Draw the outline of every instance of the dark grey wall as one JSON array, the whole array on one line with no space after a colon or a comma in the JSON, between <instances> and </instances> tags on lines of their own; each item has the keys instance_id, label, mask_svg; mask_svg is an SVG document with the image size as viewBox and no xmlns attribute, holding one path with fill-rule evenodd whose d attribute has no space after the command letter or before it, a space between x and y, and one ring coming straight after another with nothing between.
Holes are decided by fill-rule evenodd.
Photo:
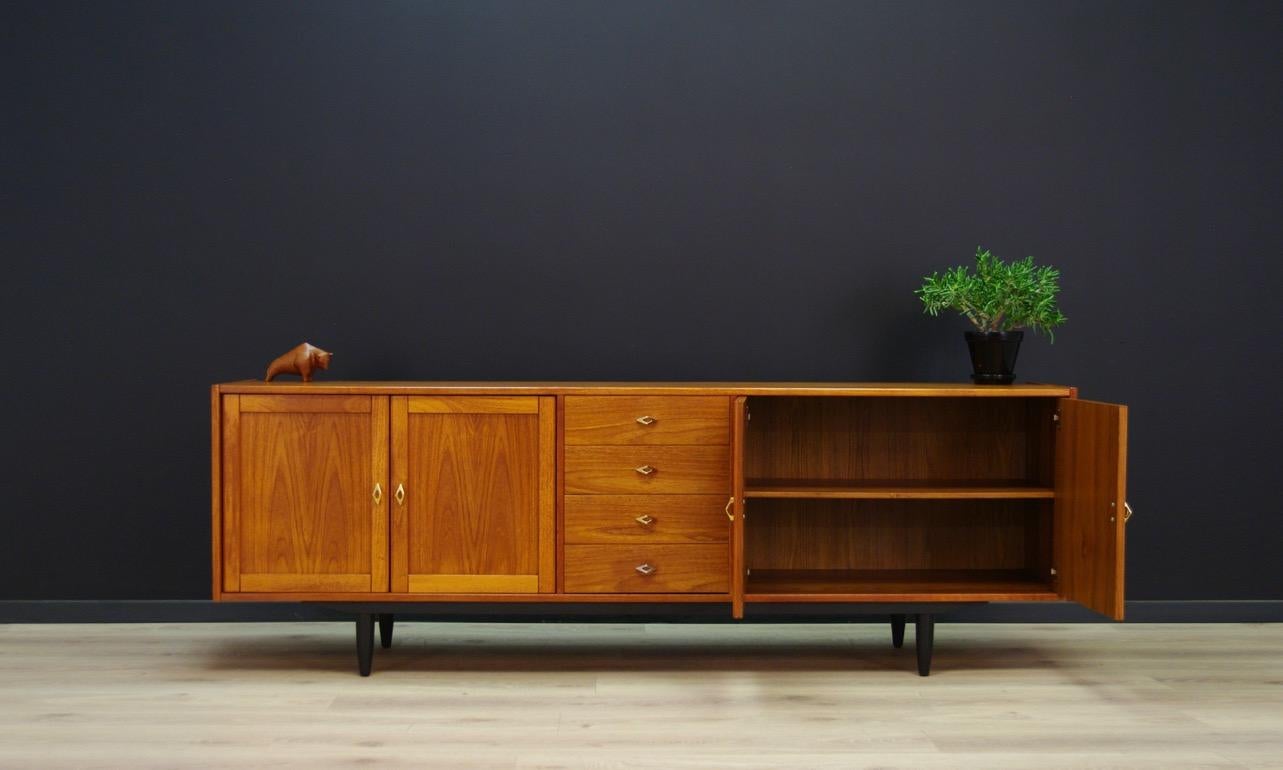
<instances>
[{"instance_id":1,"label":"dark grey wall","mask_svg":"<svg viewBox=\"0 0 1283 770\"><path fill-rule=\"evenodd\" d=\"M1281 6L1278 2L477 2L40 2L4 4L2 303L4 427L0 598L201 598L208 592L208 383L260 375L267 360L304 338L337 352L331 378L963 379L968 371L958 321L923 318L911 292L924 272L966 261L978 243L1011 258L1029 254L1062 267L1067 324L1055 343L1028 341L1018 368L1023 378L1080 385L1083 396L1132 405L1129 596L1136 599L1283 598L1278 467L1283 208Z\"/></svg>"}]
</instances>

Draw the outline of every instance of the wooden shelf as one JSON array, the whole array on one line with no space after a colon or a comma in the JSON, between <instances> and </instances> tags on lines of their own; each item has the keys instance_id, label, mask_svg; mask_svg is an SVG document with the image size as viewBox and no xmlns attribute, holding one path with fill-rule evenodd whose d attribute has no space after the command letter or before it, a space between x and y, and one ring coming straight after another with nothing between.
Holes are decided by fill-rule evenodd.
<instances>
[{"instance_id":1,"label":"wooden shelf","mask_svg":"<svg viewBox=\"0 0 1283 770\"><path fill-rule=\"evenodd\" d=\"M1054 489L1015 481L923 481L913 480L891 481L791 480L767 479L750 479L745 482L744 497L749 498L839 499L894 499L917 500L996 499L1054 499Z\"/></svg>"},{"instance_id":2,"label":"wooden shelf","mask_svg":"<svg viewBox=\"0 0 1283 770\"><path fill-rule=\"evenodd\" d=\"M1060 598L1046 582L1031 577L1030 572L1021 570L752 570L746 579L745 602L828 602L851 601L886 602L1024 601L1052 601Z\"/></svg>"}]
</instances>

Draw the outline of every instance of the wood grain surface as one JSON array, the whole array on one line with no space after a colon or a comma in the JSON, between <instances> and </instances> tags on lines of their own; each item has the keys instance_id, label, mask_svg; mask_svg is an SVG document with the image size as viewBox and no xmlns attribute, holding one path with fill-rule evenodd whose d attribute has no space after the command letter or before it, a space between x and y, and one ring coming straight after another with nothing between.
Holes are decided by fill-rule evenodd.
<instances>
[{"instance_id":1,"label":"wood grain surface","mask_svg":"<svg viewBox=\"0 0 1283 770\"><path fill-rule=\"evenodd\" d=\"M211 427L210 442L211 486L211 585L212 597L215 601L219 600L223 589L223 509L222 454L223 428L222 395L217 385L210 387L210 413Z\"/></svg>"},{"instance_id":2,"label":"wood grain surface","mask_svg":"<svg viewBox=\"0 0 1283 770\"><path fill-rule=\"evenodd\" d=\"M372 499L374 484L385 483L387 424L384 398L323 396L250 400L243 396L223 405L236 416L224 420L224 504L228 512L228 525L224 530L225 590L252 591L379 591L386 583L386 508Z\"/></svg>"},{"instance_id":3,"label":"wood grain surface","mask_svg":"<svg viewBox=\"0 0 1283 770\"><path fill-rule=\"evenodd\" d=\"M748 479L784 479L799 482L809 480L821 485L869 481L901 482L912 481L994 481L1001 485L1038 481L1030 456L1030 411L1025 400L960 398L938 399L888 398L758 398L748 399L749 420L745 445L744 473ZM1047 411L1044 418L1050 423L1051 411Z\"/></svg>"},{"instance_id":4,"label":"wood grain surface","mask_svg":"<svg viewBox=\"0 0 1283 770\"><path fill-rule=\"evenodd\" d=\"M0 626L0 767L57 770L106 767L157 770L179 767L320 769L362 767L458 770L602 770L848 770L861 767L894 770L1102 770L1275 769L1283 750L1283 624L939 624L931 677L914 676L912 629L902 650L892 648L886 623L804 624L426 623L398 620L394 648L376 652L373 678L353 674L352 622L32 625Z\"/></svg>"},{"instance_id":5,"label":"wood grain surface","mask_svg":"<svg viewBox=\"0 0 1283 770\"><path fill-rule=\"evenodd\" d=\"M708 396L567 396L565 407L565 442L570 445L701 444L727 444L729 440L729 418L726 397Z\"/></svg>"},{"instance_id":6,"label":"wood grain surface","mask_svg":"<svg viewBox=\"0 0 1283 770\"><path fill-rule=\"evenodd\" d=\"M963 396L976 398L1073 397L1076 389L1068 386L1034 383L1021 383L999 386L943 382L900 382L668 381L328 381L307 383L242 380L219 384L224 393L269 394L274 393L388 395L605 395L734 396L743 395L865 397L895 397L950 398Z\"/></svg>"},{"instance_id":7,"label":"wood grain surface","mask_svg":"<svg viewBox=\"0 0 1283 770\"><path fill-rule=\"evenodd\" d=\"M744 467L745 440L747 428L747 396L738 396L732 400L731 417L732 434L731 453L731 488L732 536L730 553L731 573L732 618L739 619L744 618L744 584L747 566L744 558L745 548L746 510Z\"/></svg>"},{"instance_id":8,"label":"wood grain surface","mask_svg":"<svg viewBox=\"0 0 1283 770\"><path fill-rule=\"evenodd\" d=\"M409 414L538 414L540 406L538 397L501 396L497 397L471 395L443 396L412 396L407 398L408 410Z\"/></svg>"},{"instance_id":9,"label":"wood grain surface","mask_svg":"<svg viewBox=\"0 0 1283 770\"><path fill-rule=\"evenodd\" d=\"M1029 551L1030 529L1037 531L1039 503L1016 501L942 501L751 500L747 507L749 514L744 551L747 568L755 569L1032 569L1037 557Z\"/></svg>"},{"instance_id":10,"label":"wood grain surface","mask_svg":"<svg viewBox=\"0 0 1283 770\"><path fill-rule=\"evenodd\" d=\"M993 481L953 480L914 480L891 483L883 481L855 481L829 482L787 479L751 479L746 482L745 498L825 499L885 499L898 500L930 499L949 500L980 499L1051 499L1055 493L1053 488L1036 486L1020 481L1004 484Z\"/></svg>"},{"instance_id":11,"label":"wood grain surface","mask_svg":"<svg viewBox=\"0 0 1283 770\"><path fill-rule=\"evenodd\" d=\"M985 601L1053 601L1059 598L1051 588L1048 580L1035 578L1020 570L809 570L754 570L749 573L745 590L745 602L898 601L913 602Z\"/></svg>"},{"instance_id":12,"label":"wood grain surface","mask_svg":"<svg viewBox=\"0 0 1283 770\"><path fill-rule=\"evenodd\" d=\"M726 593L729 589L728 553L725 545L656 544L634 545L568 545L566 549L566 592L571 593L622 593L683 592ZM647 564L656 571L647 575L638 572L636 568Z\"/></svg>"},{"instance_id":13,"label":"wood grain surface","mask_svg":"<svg viewBox=\"0 0 1283 770\"><path fill-rule=\"evenodd\" d=\"M727 543L730 535L730 523L724 511L728 499L721 495L568 495L565 499L565 542L574 544L595 543Z\"/></svg>"},{"instance_id":14,"label":"wood grain surface","mask_svg":"<svg viewBox=\"0 0 1283 770\"><path fill-rule=\"evenodd\" d=\"M541 435L551 424L541 426L537 399L518 398L515 405L491 397L468 405L457 399L443 405L437 400L416 406L413 398L393 397L392 496L404 488L404 502L394 502L393 551L392 590L479 593L508 593L539 589L541 537L550 536L552 530L541 531L541 521L553 515L551 494L541 497L541 487L553 483L546 458L541 457ZM529 413L527 402L534 402L535 412Z\"/></svg>"},{"instance_id":15,"label":"wood grain surface","mask_svg":"<svg viewBox=\"0 0 1283 770\"><path fill-rule=\"evenodd\" d=\"M1125 531L1127 407L1066 398L1060 402L1060 426L1056 436L1056 497L1054 513L1054 560L1058 573L1058 588L1063 596L1117 620L1123 620Z\"/></svg>"},{"instance_id":16,"label":"wood grain surface","mask_svg":"<svg viewBox=\"0 0 1283 770\"><path fill-rule=\"evenodd\" d=\"M742 616L749 570L797 573L924 570L941 577L951 570L1008 571L1026 577L1036 589L1006 592L998 583L973 595L1046 597L1052 591L1116 618L1122 609L1125 409L1049 397L1070 389L1039 385L995 389L940 383L339 383L234 383L211 388L212 462L216 598L318 599L376 595L509 596L570 590L571 576L606 601L638 589L619 583L608 562L627 553L613 547L719 545L733 617ZM655 596L693 590L670 576L699 573L709 563L698 550L669 553L664 579L648 581ZM678 571L671 560L678 553L702 560ZM912 596L959 595L921 585ZM859 591L830 597L857 601Z\"/></svg>"},{"instance_id":17,"label":"wood grain surface","mask_svg":"<svg viewBox=\"0 0 1283 770\"><path fill-rule=\"evenodd\" d=\"M730 494L729 446L565 446L565 492L569 494ZM636 469L651 467L654 471L647 476Z\"/></svg>"}]
</instances>

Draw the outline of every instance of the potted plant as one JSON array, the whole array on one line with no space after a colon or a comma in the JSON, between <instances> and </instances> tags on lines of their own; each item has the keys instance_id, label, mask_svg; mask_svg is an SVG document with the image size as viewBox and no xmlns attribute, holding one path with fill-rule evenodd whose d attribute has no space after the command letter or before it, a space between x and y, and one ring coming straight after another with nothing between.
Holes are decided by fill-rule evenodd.
<instances>
[{"instance_id":1,"label":"potted plant","mask_svg":"<svg viewBox=\"0 0 1283 770\"><path fill-rule=\"evenodd\" d=\"M977 246L974 273L964 265L925 277L922 287L914 292L922 301L926 313L937 317L942 310L953 309L967 317L977 329L965 333L973 365L972 379L979 384L1009 384L1015 379L1014 366L1025 327L1046 333L1054 343L1053 329L1067 320L1056 304L1060 273L1052 266L1035 266L1032 257L1012 262L1006 262Z\"/></svg>"}]
</instances>

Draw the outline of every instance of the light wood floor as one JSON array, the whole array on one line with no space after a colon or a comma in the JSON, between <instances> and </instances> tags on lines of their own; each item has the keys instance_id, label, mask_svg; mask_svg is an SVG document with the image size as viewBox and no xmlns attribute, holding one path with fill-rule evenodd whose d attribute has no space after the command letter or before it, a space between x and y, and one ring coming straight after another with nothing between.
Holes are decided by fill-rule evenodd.
<instances>
[{"instance_id":1,"label":"light wood floor","mask_svg":"<svg viewBox=\"0 0 1283 770\"><path fill-rule=\"evenodd\" d=\"M0 768L396 766L458 768L1031 768L1075 767L1162 768L1215 767L1283 768L1283 625L938 625L934 675L919 679L914 670L911 626L904 650L893 650L883 625L446 624L398 623L395 649L377 652L371 679L356 676L351 623L290 624L68 625L0 626Z\"/></svg>"}]
</instances>

